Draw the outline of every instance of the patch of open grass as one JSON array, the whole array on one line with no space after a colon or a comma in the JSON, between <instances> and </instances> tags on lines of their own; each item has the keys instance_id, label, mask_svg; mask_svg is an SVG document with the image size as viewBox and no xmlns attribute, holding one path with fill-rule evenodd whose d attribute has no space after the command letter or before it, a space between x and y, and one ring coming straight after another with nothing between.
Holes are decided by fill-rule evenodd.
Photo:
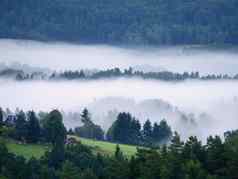
<instances>
[{"instance_id":1,"label":"patch of open grass","mask_svg":"<svg viewBox=\"0 0 238 179\"><path fill-rule=\"evenodd\" d=\"M46 145L34 144L22 144L17 142L13 140L9 140L7 139L5 140L4 140L9 151L10 152L15 154L21 156L25 157L27 160L31 158L32 157L34 157L38 159L45 154L45 152L49 150L50 148L50 147Z\"/></svg>"},{"instance_id":2,"label":"patch of open grass","mask_svg":"<svg viewBox=\"0 0 238 179\"><path fill-rule=\"evenodd\" d=\"M72 137L79 141L83 144L90 147L95 151L103 154L112 155L114 154L116 147L117 144L116 143L112 143L104 141L100 141L89 139L87 139L75 136L69 136ZM128 156L129 157L135 154L136 154L138 146L128 145L123 144L119 144L120 148L124 155Z\"/></svg>"},{"instance_id":3,"label":"patch of open grass","mask_svg":"<svg viewBox=\"0 0 238 179\"><path fill-rule=\"evenodd\" d=\"M23 144L11 139L4 139L4 140L9 151L10 152L15 154L21 156L25 157L28 161L31 157L34 157L38 159L44 155L46 151L50 151L50 147L49 145L41 144ZM116 147L117 144L104 141L100 141L89 139L79 137L75 136L69 136L74 138L79 141L83 144L91 148L95 153L99 153L107 155L112 155L115 153ZM138 146L119 144L121 150L125 156L130 157L136 154Z\"/></svg>"}]
</instances>

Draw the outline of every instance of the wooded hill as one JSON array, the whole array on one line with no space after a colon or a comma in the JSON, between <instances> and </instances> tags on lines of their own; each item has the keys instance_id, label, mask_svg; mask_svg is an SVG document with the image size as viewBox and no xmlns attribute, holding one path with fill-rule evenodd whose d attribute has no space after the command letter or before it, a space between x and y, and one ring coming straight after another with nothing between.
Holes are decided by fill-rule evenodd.
<instances>
[{"instance_id":1,"label":"wooded hill","mask_svg":"<svg viewBox=\"0 0 238 179\"><path fill-rule=\"evenodd\" d=\"M0 0L0 38L13 38L43 40L47 41L51 40L70 41L84 43L128 44L138 45L151 44L149 45L170 44L238 44L238 1L236 0L140 0L122 0L118 1L104 0L95 0L93 1L83 0Z\"/></svg>"}]
</instances>

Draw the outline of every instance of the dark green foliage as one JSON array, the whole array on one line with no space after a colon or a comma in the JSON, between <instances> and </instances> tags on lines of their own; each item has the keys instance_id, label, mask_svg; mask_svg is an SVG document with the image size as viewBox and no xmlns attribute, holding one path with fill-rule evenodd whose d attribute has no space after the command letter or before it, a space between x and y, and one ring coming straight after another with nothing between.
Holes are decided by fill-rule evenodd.
<instances>
[{"instance_id":1,"label":"dark green foliage","mask_svg":"<svg viewBox=\"0 0 238 179\"><path fill-rule=\"evenodd\" d=\"M130 158L125 158L118 144L115 151L115 155L110 157L92 153L91 149L79 143L75 143L71 145L66 146L64 155L60 154L59 148L53 148L52 152L48 154L39 160L33 158L28 161L21 157L18 157L9 153L5 145L1 140L0 145L0 177L10 179L20 178L29 179L84 179L237 179L238 133L237 131L235 131L225 133L225 139L224 143L218 136L208 138L206 145L202 145L200 141L198 141L196 137L190 137L189 140L184 143L181 141L179 136L176 132L172 137L170 146L164 146L158 150L159 149L138 149L137 154ZM50 162L59 162L59 159L63 159L60 162L60 166L56 167L58 164Z\"/></svg>"},{"instance_id":2,"label":"dark green foliage","mask_svg":"<svg viewBox=\"0 0 238 179\"><path fill-rule=\"evenodd\" d=\"M225 153L225 158L227 161L227 169L226 173L229 177L227 178L231 178L233 179L238 178L238 144L238 130L236 131L234 131L225 133L225 141L224 145Z\"/></svg>"},{"instance_id":3,"label":"dark green foliage","mask_svg":"<svg viewBox=\"0 0 238 179\"><path fill-rule=\"evenodd\" d=\"M153 131L151 123L149 120L145 120L147 121L144 123L142 132L143 138L144 141L146 146L151 146L152 144L151 145L152 141L152 129Z\"/></svg>"},{"instance_id":4,"label":"dark green foliage","mask_svg":"<svg viewBox=\"0 0 238 179\"><path fill-rule=\"evenodd\" d=\"M20 1L12 0L2 0L0 8L0 38L11 38L47 40L63 40L87 43L129 44L140 45L149 44L153 45L162 44L222 44L226 43L237 44L238 42L237 38L238 26L237 22L238 14L237 10L238 4L236 0L213 0L209 1L205 0L141 0L134 1L130 0L113 1L103 0L90 1L80 0L70 0L66 1L60 0L43 0L39 1L29 0Z\"/></svg>"},{"instance_id":5,"label":"dark green foliage","mask_svg":"<svg viewBox=\"0 0 238 179\"><path fill-rule=\"evenodd\" d=\"M103 140L104 138L104 133L100 126L93 123L90 118L90 115L87 109L84 109L81 115L81 121L83 122L83 126L75 128L75 134L81 137L89 138L92 139Z\"/></svg>"},{"instance_id":6,"label":"dark green foliage","mask_svg":"<svg viewBox=\"0 0 238 179\"><path fill-rule=\"evenodd\" d=\"M39 141L41 132L41 130L40 126L39 121L36 116L34 112L32 111L31 110L28 114L27 131L27 138L26 136L27 141L31 143L35 143Z\"/></svg>"},{"instance_id":7,"label":"dark green foliage","mask_svg":"<svg viewBox=\"0 0 238 179\"><path fill-rule=\"evenodd\" d=\"M159 148L138 148L137 154L129 158L124 156L120 149L119 145L117 145L113 156L104 156L100 154L95 154L89 147L85 146L78 142L70 144L64 143L66 136L66 131L62 121L62 117L59 111L55 110L47 115L42 125L48 133L47 140L52 143L52 150L47 152L45 156L38 160L33 158L29 160L19 156L9 153L2 139L3 135L0 141L0 178L7 179L78 179L173 179L237 179L238 161L238 131L225 132L224 141L218 136L208 138L206 144L202 144L196 137L190 137L185 143L181 140L179 135L175 131L168 146L162 146ZM117 136L119 140L127 141L138 140L136 136L140 135L140 140L144 141L143 136L151 137L153 141L160 141L162 136L168 137L171 131L166 122L162 120L159 124L154 123L153 128L149 120L144 124L143 130L140 130L140 123L136 120L128 113L120 113L117 120L112 127L117 127L116 131L125 132L130 138L128 139ZM28 120L26 120L25 113L21 111L18 114L15 129L28 140L30 135L34 136L34 133L29 132L29 128L26 128L27 133L22 132L22 123L38 128L38 124L34 123L38 120L33 111L28 113ZM85 119L83 123L91 123L87 111L87 115L83 115ZM115 134L108 134L115 138ZM166 131L160 133L158 131ZM123 131L124 127L127 130ZM22 137L18 140L23 140Z\"/></svg>"},{"instance_id":8,"label":"dark green foliage","mask_svg":"<svg viewBox=\"0 0 238 179\"><path fill-rule=\"evenodd\" d=\"M168 125L166 121L167 120L163 120L161 121L160 121L159 125L155 123L153 127L153 131L152 136L155 141L159 142L163 142L163 141L165 142L169 140L172 135L172 133L171 129Z\"/></svg>"},{"instance_id":9,"label":"dark green foliage","mask_svg":"<svg viewBox=\"0 0 238 179\"><path fill-rule=\"evenodd\" d=\"M60 179L78 179L79 177L79 169L72 163L68 161L66 161L63 165L62 170L60 174Z\"/></svg>"},{"instance_id":10,"label":"dark green foliage","mask_svg":"<svg viewBox=\"0 0 238 179\"><path fill-rule=\"evenodd\" d=\"M25 141L27 134L27 125L26 116L24 112L22 111L20 111L17 115L17 117L15 123L15 135L14 135L17 140Z\"/></svg>"},{"instance_id":11,"label":"dark green foliage","mask_svg":"<svg viewBox=\"0 0 238 179\"><path fill-rule=\"evenodd\" d=\"M198 141L197 137L195 137L191 136L187 141L184 146L182 154L183 154L183 158L187 159L188 160L199 160L197 161L204 164L205 163L206 153L204 145L203 147L201 141Z\"/></svg>"},{"instance_id":12,"label":"dark green foliage","mask_svg":"<svg viewBox=\"0 0 238 179\"><path fill-rule=\"evenodd\" d=\"M59 169L62 165L62 163L63 163L65 159L65 156L64 143L59 139L58 138L56 139L61 141L56 141L54 145L53 143L53 147L52 149L48 154L48 163L49 167L51 167L55 169Z\"/></svg>"},{"instance_id":13,"label":"dark green foliage","mask_svg":"<svg viewBox=\"0 0 238 179\"><path fill-rule=\"evenodd\" d=\"M0 108L0 128L3 124L3 111L1 107Z\"/></svg>"},{"instance_id":14,"label":"dark green foliage","mask_svg":"<svg viewBox=\"0 0 238 179\"><path fill-rule=\"evenodd\" d=\"M53 145L57 143L64 143L64 142L66 138L66 132L67 132L65 128L63 123L63 119L61 113L57 110L52 110L47 117L43 127L44 128L45 136L48 142L51 142Z\"/></svg>"},{"instance_id":15,"label":"dark green foliage","mask_svg":"<svg viewBox=\"0 0 238 179\"><path fill-rule=\"evenodd\" d=\"M47 141L51 142L53 146L52 151L51 150L48 154L48 162L49 166L54 168L57 169L61 167L63 162L65 158L64 155L65 157L64 145L66 137L66 132L67 132L63 123L63 121L61 113L57 110L52 110L47 117L46 121L44 125L45 133Z\"/></svg>"},{"instance_id":16,"label":"dark green foliage","mask_svg":"<svg viewBox=\"0 0 238 179\"><path fill-rule=\"evenodd\" d=\"M98 178L93 172L91 169L88 169L82 172L81 173L79 176L80 179L98 179Z\"/></svg>"},{"instance_id":17,"label":"dark green foliage","mask_svg":"<svg viewBox=\"0 0 238 179\"><path fill-rule=\"evenodd\" d=\"M159 125L156 122L153 127L150 121L151 120L148 120L144 123L142 131L141 129L141 125L139 121L132 117L130 113L119 113L117 119L112 125L109 129L107 133L107 140L120 143L133 144L141 145L145 146L154 147L158 147L160 144L168 142L172 134L172 132L170 128L165 120L162 120Z\"/></svg>"},{"instance_id":18,"label":"dark green foliage","mask_svg":"<svg viewBox=\"0 0 238 179\"><path fill-rule=\"evenodd\" d=\"M114 122L110 128L107 133L107 140L115 142L123 143L128 144L139 144L141 135L140 130L141 127L139 121L135 119L128 113L119 113L119 114L116 121Z\"/></svg>"},{"instance_id":19,"label":"dark green foliage","mask_svg":"<svg viewBox=\"0 0 238 179\"><path fill-rule=\"evenodd\" d=\"M90 169L91 172L90 172L94 177L95 173L97 176L103 176L104 174L103 169L105 166L105 162L106 158L105 158L100 155L99 154L95 156L89 148L85 146L80 143L77 143L73 145L69 145L66 147L65 158L71 162L75 167L76 165L79 171L84 171ZM86 173L85 174L86 176Z\"/></svg>"},{"instance_id":20,"label":"dark green foliage","mask_svg":"<svg viewBox=\"0 0 238 179\"><path fill-rule=\"evenodd\" d=\"M223 155L225 151L224 146L220 137L218 136L214 136L216 137L209 137L207 140L207 147L206 145L207 151L207 155L206 166L209 172L210 172L215 175L219 175L221 176L225 175L225 171L223 167L220 166L224 166L225 162L225 158Z\"/></svg>"}]
</instances>

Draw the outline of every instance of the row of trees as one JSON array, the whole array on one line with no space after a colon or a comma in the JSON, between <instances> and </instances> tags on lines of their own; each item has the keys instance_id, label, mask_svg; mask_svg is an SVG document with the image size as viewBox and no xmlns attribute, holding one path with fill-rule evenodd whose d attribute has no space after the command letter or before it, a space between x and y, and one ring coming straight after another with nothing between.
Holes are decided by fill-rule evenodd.
<instances>
[{"instance_id":1,"label":"row of trees","mask_svg":"<svg viewBox=\"0 0 238 179\"><path fill-rule=\"evenodd\" d=\"M238 74L233 76L231 76L227 74L218 74L220 75L212 74L205 75L203 76L198 73L200 72L194 72L188 73L190 72L178 73L168 71L150 72L146 72L135 70L131 67L127 69L122 70L119 68L115 68L103 70L100 70L96 72L92 72L92 74L88 75L84 70L76 71L67 71L59 73L53 73L50 77L50 79L65 79L69 80L80 79L93 79L91 80L106 78L130 77L137 77L145 79L151 79L169 81L178 81L190 79L209 80L220 80L225 79L223 80L232 79L237 80L238 78Z\"/></svg>"},{"instance_id":2,"label":"row of trees","mask_svg":"<svg viewBox=\"0 0 238 179\"><path fill-rule=\"evenodd\" d=\"M86 138L98 140L105 140L117 143L131 144L136 145L157 147L162 144L166 143L170 140L172 133L171 129L168 125L164 119L159 124L157 123L151 124L150 120L147 120L143 125L129 113L122 112L118 114L117 118L109 129L106 134L100 126L96 124L91 120L91 116L88 110L85 108L82 112L78 120L81 120L83 125L75 128L76 129L69 129L68 134L75 135ZM19 141L24 142L30 143L47 142L51 142L55 143L57 141L56 137L62 133L62 135L66 133L66 129L62 125L62 115L57 111L53 111L49 113L43 113L36 115L34 111L30 111L26 113L22 111L18 111L16 115L12 115L8 116L4 121L3 119L4 113L0 107L0 122L3 127L2 131L6 136L11 137ZM59 119L58 121L55 119Z\"/></svg>"},{"instance_id":3,"label":"row of trees","mask_svg":"<svg viewBox=\"0 0 238 179\"><path fill-rule=\"evenodd\" d=\"M15 115L8 115L4 121L4 112L0 107L0 115L1 133L3 136L10 137L22 142L33 143L45 142L54 143L59 139L56 138L62 138L62 136L66 136L66 129L63 124L63 118L60 112L56 110L51 111L50 113L46 113L39 119L33 110L26 113L21 110Z\"/></svg>"},{"instance_id":4,"label":"row of trees","mask_svg":"<svg viewBox=\"0 0 238 179\"><path fill-rule=\"evenodd\" d=\"M238 131L226 132L224 136L224 142L219 136L209 137L205 146L195 137L190 137L185 143L181 141L179 136L176 132L172 137L168 146L165 145L159 148L151 148L137 149L137 153L131 157L124 156L118 145L116 148L115 154L111 156L100 155L100 153L96 154L89 148L76 141L73 143L65 143L66 137L66 131L62 121L62 116L59 111L53 110L45 116L44 120L45 140L51 143L51 149L40 159L31 158L30 160L26 160L22 157L10 153L4 143L5 136L1 132L0 151L0 178L7 179L23 178L26 179L113 179L204 179L238 179L237 169L238 163ZM130 121L129 125L137 123L128 113L122 113L118 116L119 124L123 121ZM145 122L144 129L151 129L149 122ZM28 113L27 121L30 121L32 111ZM6 127L3 120L0 127L1 130ZM148 136L150 130L142 132ZM2 119L2 112L0 112L0 119ZM162 127L164 122L161 122L160 127ZM23 116L22 112L17 116ZM155 131L155 124L152 131Z\"/></svg>"},{"instance_id":5,"label":"row of trees","mask_svg":"<svg viewBox=\"0 0 238 179\"><path fill-rule=\"evenodd\" d=\"M236 0L174 0L122 0L119 2L114 2L106 0L98 0L93 2L82 0L69 0L65 1L53 0L42 0L38 2L31 0L18 1L12 0L1 0L0 13L0 38L7 38L33 39L42 40L62 40L86 43L130 44L142 45L147 44L155 45L162 44L224 44L226 43L237 44L238 28L237 20L238 16L237 10L238 4Z\"/></svg>"},{"instance_id":6,"label":"row of trees","mask_svg":"<svg viewBox=\"0 0 238 179\"><path fill-rule=\"evenodd\" d=\"M171 128L170 128L165 120L162 120L158 125L157 123L151 124L150 120L147 120L141 128L141 123L137 120L129 113L124 113L126 112L119 113L116 120L105 134L101 127L98 125L94 124L91 118L89 111L85 108L82 112L81 116L81 120L83 125L74 129L74 130L70 129L68 134L73 134L77 135L81 137L99 140L105 140L110 141L116 143L120 143L136 145L147 146L153 146L155 147L160 145L169 141L172 134Z\"/></svg>"},{"instance_id":7,"label":"row of trees","mask_svg":"<svg viewBox=\"0 0 238 179\"><path fill-rule=\"evenodd\" d=\"M112 125L109 129L107 133L107 140L114 142L121 143L138 145L149 146L158 146L158 144L164 143L168 142L172 134L170 127L167 124L165 120L163 120L158 124L156 123L152 126L151 122L148 120L144 123L143 127L141 130L141 125L139 121L132 117L130 113L119 113L117 119Z\"/></svg>"},{"instance_id":8,"label":"row of trees","mask_svg":"<svg viewBox=\"0 0 238 179\"><path fill-rule=\"evenodd\" d=\"M61 150L56 151L54 148L40 159L31 158L30 160L26 160L22 157L10 153L4 143L1 140L0 151L0 178L7 179L23 178L26 179L139 179L137 178L146 179L236 179L238 176L237 170L238 162L238 131L235 131L226 133L224 142L217 136L208 138L205 146L195 137L190 137L185 143L181 141L179 135L175 133L171 140L170 146L162 146L159 150L151 149L137 149L137 153L131 157L126 157L117 145L115 154L111 156L106 156L99 154L94 154L91 149L78 142L64 146Z\"/></svg>"},{"instance_id":9,"label":"row of trees","mask_svg":"<svg viewBox=\"0 0 238 179\"><path fill-rule=\"evenodd\" d=\"M42 72L36 72L29 74L22 71L16 70L6 69L1 72L0 73L0 77L12 77L19 81L28 80L94 80L108 78L118 78L123 77L127 78L134 77L138 77L144 79L150 79L168 81L181 81L189 79L210 80L238 80L238 74L232 76L225 74L222 75L210 74L203 76L198 73L200 72L195 72L187 73L189 72L179 73L171 72L167 71L153 72L146 72L134 70L130 66L130 68L122 70L119 68L115 68L103 70L93 71L89 73L83 70L77 71L78 70L74 71L55 72L49 75Z\"/></svg>"}]
</instances>

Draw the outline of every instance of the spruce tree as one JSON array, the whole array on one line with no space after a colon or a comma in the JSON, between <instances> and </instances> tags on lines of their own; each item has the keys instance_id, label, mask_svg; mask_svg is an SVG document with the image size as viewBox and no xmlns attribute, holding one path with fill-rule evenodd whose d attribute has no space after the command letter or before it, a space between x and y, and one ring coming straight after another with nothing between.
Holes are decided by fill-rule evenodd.
<instances>
[{"instance_id":1,"label":"spruce tree","mask_svg":"<svg viewBox=\"0 0 238 179\"><path fill-rule=\"evenodd\" d=\"M30 111L28 114L27 134L27 138L28 142L35 143L39 141L40 137L41 130L40 127L39 121L36 116L34 112L35 111Z\"/></svg>"}]
</instances>

